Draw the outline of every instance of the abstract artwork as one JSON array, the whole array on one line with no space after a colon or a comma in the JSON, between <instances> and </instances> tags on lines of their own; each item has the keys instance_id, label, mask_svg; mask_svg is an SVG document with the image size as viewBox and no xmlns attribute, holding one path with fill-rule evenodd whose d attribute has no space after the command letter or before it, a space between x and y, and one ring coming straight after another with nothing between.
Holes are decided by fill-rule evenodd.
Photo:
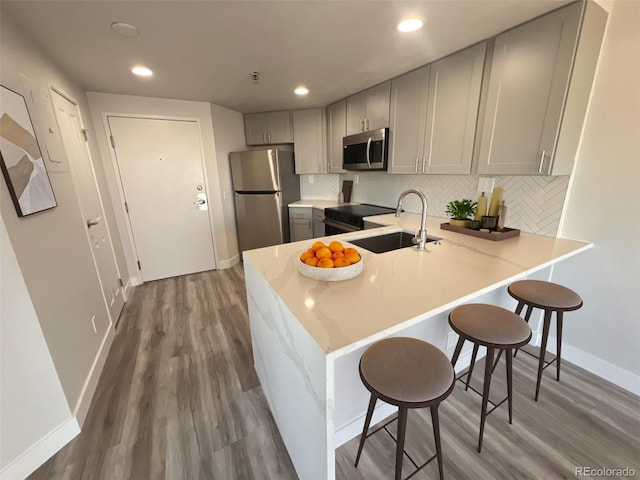
<instances>
[{"instance_id":1,"label":"abstract artwork","mask_svg":"<svg viewBox=\"0 0 640 480\"><path fill-rule=\"evenodd\" d=\"M0 167L7 183L10 194L18 214L21 217L52 208L57 205L56 201L31 121L25 100L23 96L3 86L0 86Z\"/></svg>"}]
</instances>

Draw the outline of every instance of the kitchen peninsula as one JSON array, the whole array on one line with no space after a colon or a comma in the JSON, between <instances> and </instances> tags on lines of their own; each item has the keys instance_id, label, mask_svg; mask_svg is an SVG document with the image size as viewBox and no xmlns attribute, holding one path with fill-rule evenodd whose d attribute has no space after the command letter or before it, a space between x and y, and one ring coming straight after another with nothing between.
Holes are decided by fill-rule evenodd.
<instances>
[{"instance_id":1,"label":"kitchen peninsula","mask_svg":"<svg viewBox=\"0 0 640 480\"><path fill-rule=\"evenodd\" d=\"M426 340L446 351L448 333L447 314L455 306L472 301L499 304L512 309L513 305L505 292L505 286L514 281L545 270L554 264L591 247L588 243L522 233L519 237L495 242L439 229L444 219L430 218L427 225L429 235L440 237L442 242L428 244L423 252L411 247L376 255L358 247L364 263L364 273L353 279L340 282L320 282L303 277L297 270L298 257L311 243L305 241L244 252L244 265L255 367L272 413L299 477L303 479L333 479L335 475L334 449L360 433L368 400L368 393L361 384L358 373L358 362L363 351L373 342L389 336L410 336ZM377 215L374 221L389 226L331 237L343 241L404 229L412 232L419 226L420 216L404 212L398 220L392 215ZM379 402L374 417L374 423L394 412L391 406ZM457 368L465 368L469 361L464 352Z\"/></svg>"}]
</instances>

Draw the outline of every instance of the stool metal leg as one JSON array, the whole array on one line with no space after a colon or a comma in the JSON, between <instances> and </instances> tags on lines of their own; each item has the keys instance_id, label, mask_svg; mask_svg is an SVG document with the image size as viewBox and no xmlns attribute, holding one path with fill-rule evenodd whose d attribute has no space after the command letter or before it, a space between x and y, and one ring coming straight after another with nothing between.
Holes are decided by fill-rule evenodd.
<instances>
[{"instance_id":1,"label":"stool metal leg","mask_svg":"<svg viewBox=\"0 0 640 480\"><path fill-rule=\"evenodd\" d=\"M396 460L395 480L402 480L402 467L404 451L404 444L406 432L406 428L407 418L408 409L404 407L399 407L398 416L397 437Z\"/></svg>"},{"instance_id":2,"label":"stool metal leg","mask_svg":"<svg viewBox=\"0 0 640 480\"><path fill-rule=\"evenodd\" d=\"M357 468L363 447L366 439L367 433L369 428L377 398L376 396L372 394L370 400L367 412L364 426L358 450L357 455L354 466Z\"/></svg>"},{"instance_id":3,"label":"stool metal leg","mask_svg":"<svg viewBox=\"0 0 640 480\"><path fill-rule=\"evenodd\" d=\"M461 336L460 335L454 351L451 361L453 366L455 367L455 365L458 359L462 349L465 339Z\"/></svg>"},{"instance_id":4,"label":"stool metal leg","mask_svg":"<svg viewBox=\"0 0 640 480\"><path fill-rule=\"evenodd\" d=\"M508 405L509 423L512 424L512 361L513 361L511 352L512 350L511 348L507 349L505 354L506 362L507 387L508 393Z\"/></svg>"},{"instance_id":5,"label":"stool metal leg","mask_svg":"<svg viewBox=\"0 0 640 480\"><path fill-rule=\"evenodd\" d=\"M479 454L481 451L482 443L488 403L491 379L492 367L494 358L495 348L487 347L487 351L485 369L483 392L482 402L481 419L478 448Z\"/></svg>"},{"instance_id":6,"label":"stool metal leg","mask_svg":"<svg viewBox=\"0 0 640 480\"><path fill-rule=\"evenodd\" d=\"M557 338L556 357L557 377L557 381L560 381L560 375L561 353L562 336L563 322L563 311L556 311L557 331Z\"/></svg>"},{"instance_id":7,"label":"stool metal leg","mask_svg":"<svg viewBox=\"0 0 640 480\"><path fill-rule=\"evenodd\" d=\"M465 390L466 392L468 389L469 385L473 371L476 358L479 346L477 343L474 343L472 354L472 357L469 369L467 376Z\"/></svg>"},{"instance_id":8,"label":"stool metal leg","mask_svg":"<svg viewBox=\"0 0 640 480\"><path fill-rule=\"evenodd\" d=\"M527 305L527 310L525 316L525 320L528 324L530 319L533 308L533 306L529 305ZM525 304L521 301L522 302L519 302L518 306L515 312L516 314L520 315L522 311ZM517 354L518 350L519 349L515 349L513 356L515 358Z\"/></svg>"},{"instance_id":9,"label":"stool metal leg","mask_svg":"<svg viewBox=\"0 0 640 480\"><path fill-rule=\"evenodd\" d=\"M542 375L545 361L545 357L548 337L552 311L550 310L545 310L543 325L542 342L540 354L538 370L535 397L535 401L539 400L538 399Z\"/></svg>"},{"instance_id":10,"label":"stool metal leg","mask_svg":"<svg viewBox=\"0 0 640 480\"><path fill-rule=\"evenodd\" d=\"M441 446L439 424L439 420L438 409L439 405L435 405L430 408L433 428L437 459L439 472L439 476L440 480L443 480L443 463Z\"/></svg>"}]
</instances>

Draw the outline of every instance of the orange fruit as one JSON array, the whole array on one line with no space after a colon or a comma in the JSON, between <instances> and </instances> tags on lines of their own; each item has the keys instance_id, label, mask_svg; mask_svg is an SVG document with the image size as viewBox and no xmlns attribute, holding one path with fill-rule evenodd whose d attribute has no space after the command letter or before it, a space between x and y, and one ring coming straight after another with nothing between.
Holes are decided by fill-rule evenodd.
<instances>
[{"instance_id":1,"label":"orange fruit","mask_svg":"<svg viewBox=\"0 0 640 480\"><path fill-rule=\"evenodd\" d=\"M319 259L315 257L311 256L304 261L304 263L311 266L316 267L319 261Z\"/></svg>"},{"instance_id":2,"label":"orange fruit","mask_svg":"<svg viewBox=\"0 0 640 480\"><path fill-rule=\"evenodd\" d=\"M311 248L314 252L316 252L320 249L327 246L322 242L320 241L315 241L317 242L314 242Z\"/></svg>"},{"instance_id":3,"label":"orange fruit","mask_svg":"<svg viewBox=\"0 0 640 480\"><path fill-rule=\"evenodd\" d=\"M325 257L327 258L321 258L318 262L317 267L324 268L333 268L334 266L334 262L331 258Z\"/></svg>"},{"instance_id":4,"label":"orange fruit","mask_svg":"<svg viewBox=\"0 0 640 480\"><path fill-rule=\"evenodd\" d=\"M359 259L361 258L358 252L356 251L352 251L354 252L349 252L345 254L345 258L352 263L356 263L361 260Z\"/></svg>"},{"instance_id":5,"label":"orange fruit","mask_svg":"<svg viewBox=\"0 0 640 480\"><path fill-rule=\"evenodd\" d=\"M304 262L308 259L314 257L314 253L313 252L306 251L301 254L300 259L303 263Z\"/></svg>"},{"instance_id":6,"label":"orange fruit","mask_svg":"<svg viewBox=\"0 0 640 480\"><path fill-rule=\"evenodd\" d=\"M334 264L336 268L341 267L345 267L351 265L351 262L345 258L337 258L336 260L335 258Z\"/></svg>"},{"instance_id":7,"label":"orange fruit","mask_svg":"<svg viewBox=\"0 0 640 480\"><path fill-rule=\"evenodd\" d=\"M328 247L324 246L315 251L315 256L320 259L325 258L330 258L332 254L331 250Z\"/></svg>"},{"instance_id":8,"label":"orange fruit","mask_svg":"<svg viewBox=\"0 0 640 480\"><path fill-rule=\"evenodd\" d=\"M345 256L343 252L339 251L332 253L332 257L334 260L340 258L344 258Z\"/></svg>"},{"instance_id":9,"label":"orange fruit","mask_svg":"<svg viewBox=\"0 0 640 480\"><path fill-rule=\"evenodd\" d=\"M344 249L343 245L338 241L331 241L329 245L329 249L333 252L342 252Z\"/></svg>"},{"instance_id":10,"label":"orange fruit","mask_svg":"<svg viewBox=\"0 0 640 480\"><path fill-rule=\"evenodd\" d=\"M343 252L345 255L350 252L356 252L357 254L357 250L351 247L348 247L344 249Z\"/></svg>"}]
</instances>

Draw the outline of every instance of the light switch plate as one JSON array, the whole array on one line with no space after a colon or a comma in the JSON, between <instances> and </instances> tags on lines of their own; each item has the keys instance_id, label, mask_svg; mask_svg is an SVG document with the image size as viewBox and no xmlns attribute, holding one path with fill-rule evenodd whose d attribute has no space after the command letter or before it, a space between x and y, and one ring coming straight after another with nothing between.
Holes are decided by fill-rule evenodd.
<instances>
[{"instance_id":1,"label":"light switch plate","mask_svg":"<svg viewBox=\"0 0 640 480\"><path fill-rule=\"evenodd\" d=\"M493 177L479 177L477 191L482 192L492 192L495 184L495 178Z\"/></svg>"}]
</instances>

